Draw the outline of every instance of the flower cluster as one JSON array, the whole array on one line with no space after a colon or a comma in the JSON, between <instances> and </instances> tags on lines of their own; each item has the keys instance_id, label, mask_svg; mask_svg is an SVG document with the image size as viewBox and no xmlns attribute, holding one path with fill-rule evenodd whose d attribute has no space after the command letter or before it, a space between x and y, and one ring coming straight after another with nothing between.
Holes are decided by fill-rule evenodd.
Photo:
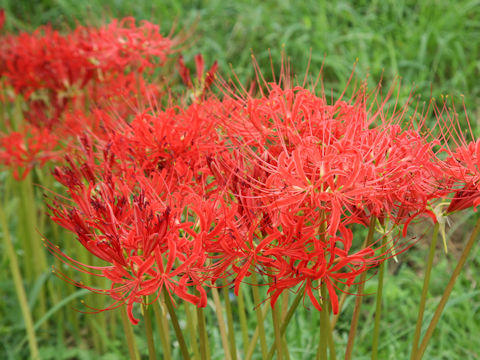
<instances>
[{"instance_id":1,"label":"flower cluster","mask_svg":"<svg viewBox=\"0 0 480 360\"><path fill-rule=\"evenodd\" d=\"M206 97L185 108L176 106L139 113L129 122L114 119L102 112L105 133L100 137L93 134L83 137L75 157L68 157L68 165L55 169L55 178L66 186L75 206L55 200L50 206L54 220L77 235L78 239L87 250L107 263L103 268L79 263L52 245L51 250L80 269L108 278L113 284L109 290L96 289L113 297L116 304L127 303L131 320L135 322L131 307L146 295L157 297L165 290L199 306L206 305L207 288L223 278L234 287L235 294L254 272L268 290L272 307L284 291L301 290L317 309L322 310L321 286L325 284L334 313L339 311L338 293L357 282L359 275L393 255L406 251L413 242L405 238L409 224L415 219L427 216L437 221L433 208L459 185L452 173L444 172L449 159L439 160L446 148L438 138L421 133L427 115L414 113L407 124L403 124L407 106L391 109L387 107L388 97L378 102L379 94L367 95L364 84L348 99L341 98L331 104L311 90L282 83L270 83L256 97L224 88L224 98ZM366 243L352 235L362 227L368 229L382 228L387 241L373 237Z\"/></svg>"},{"instance_id":2,"label":"flower cluster","mask_svg":"<svg viewBox=\"0 0 480 360\"><path fill-rule=\"evenodd\" d=\"M338 294L359 281L359 275L409 248L413 242L407 235L410 223L425 216L439 222L439 204L452 197L447 213L479 204L480 141L466 141L453 123L437 121L438 135L427 128L428 113L391 103L390 92L382 99L381 88L369 94L364 83L348 98L345 91L336 101L327 101L325 95L305 86L294 86L284 73L278 82L266 83L247 93L218 80L221 97L215 97L209 90L216 80L217 62L205 73L203 56L195 55L196 74L193 78L180 55L176 68L188 90L183 98L169 97L168 105L161 103L162 85L156 81L152 70L165 64L176 42L160 34L158 26L143 21L139 26L129 17L98 28L80 26L65 36L45 26L32 34L6 35L0 45L0 78L9 89L0 94L5 103L13 91L26 99L24 127L8 126L0 136L0 163L14 168L14 176L22 180L34 165L65 158L53 171L54 178L66 188L69 198L57 197L48 203L53 220L76 235L77 241L102 263L84 264L69 255L69 251L46 241L52 253L79 271L108 279L111 285L105 289L95 288L57 272L64 280L113 298L112 308L126 304L131 323L136 323L134 304L158 298L163 292L202 307L207 304L208 288L228 284L237 296L242 282L266 286L272 307L284 291L298 291L320 311L325 305L319 288L325 287L334 314L340 312ZM79 140L60 156L57 143L72 136ZM358 232L369 233L365 241L353 235ZM448 113L436 112L439 119Z\"/></svg>"},{"instance_id":3,"label":"flower cluster","mask_svg":"<svg viewBox=\"0 0 480 360\"><path fill-rule=\"evenodd\" d=\"M58 141L58 137L47 129L41 128L26 124L21 131L16 131L5 134L0 133L0 159L0 163L12 168L15 179L20 180L24 179L34 166L43 166L47 161L60 159L60 155L56 149Z\"/></svg>"},{"instance_id":4,"label":"flower cluster","mask_svg":"<svg viewBox=\"0 0 480 360\"><path fill-rule=\"evenodd\" d=\"M163 83L159 81L147 81L147 77L153 77L155 69L163 67L178 41L161 35L159 26L143 20L138 26L133 18L126 18L121 20L114 20L109 24L98 27L77 26L73 31L63 34L46 25L30 33L23 32L17 35L6 34L0 38L0 80L2 87L1 101L7 103L20 95L24 98L25 104L19 107L21 113L6 119L5 124L12 123L1 136L0 158L10 157L9 161L1 161L5 166L23 167L25 175L29 172L31 159L27 161L20 159L21 155L11 157L12 152L23 153L26 148L19 143L31 143L31 140L19 138L19 134L9 130L17 128L19 122L26 122L32 138L37 134L49 132L54 134L34 142L47 145L45 149L38 148L28 156L32 157L37 152L49 153L52 149L50 139L53 135L64 141L97 124L89 121L92 108L109 108L125 117L129 113L131 104L138 104L138 98L155 97L158 102L162 92ZM19 161L13 162L16 157Z\"/></svg>"},{"instance_id":5,"label":"flower cluster","mask_svg":"<svg viewBox=\"0 0 480 360\"><path fill-rule=\"evenodd\" d=\"M360 273L378 264L391 253L404 251L410 245L396 236L385 246L381 246L379 239L365 246L353 243L352 227L382 225L387 220L404 227L404 235L409 223L418 216L425 215L436 218L430 209L434 201L448 194L450 180L445 176L434 147L439 142L422 136L412 125L403 130L400 124L404 111L398 111L386 119L384 109L387 99L377 105L375 111L368 107L368 99L363 87L347 101L340 99L332 104L303 87L288 87L273 83L268 86L262 97L237 96L219 116L222 129L229 138L229 150L215 160L216 175L228 188L228 193L234 196L238 205L236 237L229 247L229 261L235 264L243 264L235 281L237 285L252 268L270 278L269 287L273 302L283 292L301 283L316 308L322 308L313 291L326 283L334 313L338 311L337 292L339 283L351 285Z\"/></svg>"},{"instance_id":6,"label":"flower cluster","mask_svg":"<svg viewBox=\"0 0 480 360\"><path fill-rule=\"evenodd\" d=\"M51 107L64 107L69 97L74 97L76 91L83 89L89 84L97 87L123 76L127 72L142 72L155 66L161 66L165 63L174 43L170 38L162 36L157 25L144 21L138 27L133 18L126 18L120 21L116 20L109 24L98 28L79 26L72 32L64 35L48 26L37 29L31 34L7 35L2 38L0 50L0 73L15 90L17 94L21 94L27 99L40 90L45 90Z\"/></svg>"},{"instance_id":7,"label":"flower cluster","mask_svg":"<svg viewBox=\"0 0 480 360\"><path fill-rule=\"evenodd\" d=\"M133 304L141 302L143 296L152 295L159 296L162 290L200 306L206 306L206 293L203 284L208 267L208 254L204 248L206 242L217 238L221 227L211 229L212 222L216 220L222 200L206 199L204 185L208 172L204 153L215 132L210 114L197 104L193 104L187 109L171 108L157 114L146 112L137 115L130 124L119 122L94 143L89 136L84 136L75 157L67 157L67 165L55 168L54 177L67 188L75 206L55 200L50 205L53 220L74 233L83 246L94 255L108 264L102 267L81 264L63 253L60 249L49 243L51 250L76 268L91 274L108 278L112 284L110 289L94 289L76 282L80 286L109 295L116 300L112 307L126 303L131 321L136 322L132 312Z\"/></svg>"}]
</instances>

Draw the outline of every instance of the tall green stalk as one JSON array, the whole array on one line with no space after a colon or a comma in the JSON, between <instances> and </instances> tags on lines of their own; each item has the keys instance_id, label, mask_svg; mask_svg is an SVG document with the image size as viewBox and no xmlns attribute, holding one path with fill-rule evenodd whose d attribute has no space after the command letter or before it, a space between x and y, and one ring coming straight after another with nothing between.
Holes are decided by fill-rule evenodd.
<instances>
[{"instance_id":1,"label":"tall green stalk","mask_svg":"<svg viewBox=\"0 0 480 360\"><path fill-rule=\"evenodd\" d=\"M120 310L123 328L125 336L126 337L130 360L135 360L139 359L138 351L134 335L132 326L128 319L126 312L126 306L122 306L119 310Z\"/></svg>"},{"instance_id":2,"label":"tall green stalk","mask_svg":"<svg viewBox=\"0 0 480 360\"><path fill-rule=\"evenodd\" d=\"M328 299L328 294L325 283L322 283L321 288L321 294L323 303L322 306L322 310L320 314L320 338L319 345L317 353L317 359L320 360L327 359L327 349L329 349L330 357L331 359L335 359L336 357L334 346L333 335L330 320L330 302Z\"/></svg>"},{"instance_id":3,"label":"tall green stalk","mask_svg":"<svg viewBox=\"0 0 480 360\"><path fill-rule=\"evenodd\" d=\"M232 360L237 360L237 348L235 338L235 332L234 325L232 308L230 298L230 291L227 285L227 281L225 281L225 285L222 290L225 304L225 308L227 320L228 331L230 350Z\"/></svg>"},{"instance_id":4,"label":"tall green stalk","mask_svg":"<svg viewBox=\"0 0 480 360\"><path fill-rule=\"evenodd\" d=\"M385 268L385 263L388 259L384 259L381 263L379 267L378 283L377 287L376 302L375 321L373 334L372 349L372 360L378 360L378 349L380 329L381 312L382 308L383 289ZM386 241L385 235L382 239L382 249L385 247Z\"/></svg>"},{"instance_id":5,"label":"tall green stalk","mask_svg":"<svg viewBox=\"0 0 480 360\"><path fill-rule=\"evenodd\" d=\"M237 298L238 304L238 310L241 330L242 336L242 340L244 348L244 354L247 354L248 350L249 343L248 330L247 318L246 316L245 307L244 292L242 286L240 286Z\"/></svg>"},{"instance_id":6,"label":"tall green stalk","mask_svg":"<svg viewBox=\"0 0 480 360\"><path fill-rule=\"evenodd\" d=\"M229 341L225 325L225 321L223 317L223 309L217 289L214 286L212 289L212 296L214 301L216 314L217 316L217 321L220 333L222 344L224 350L224 354L225 360L231 360Z\"/></svg>"},{"instance_id":7,"label":"tall green stalk","mask_svg":"<svg viewBox=\"0 0 480 360\"><path fill-rule=\"evenodd\" d=\"M259 335L259 330L258 321L253 335L251 339L250 344L246 353L245 360L251 360ZM268 311L268 304L264 304L263 308L261 308L261 316L262 322L263 322L267 315ZM272 346L271 357L273 357L273 356L274 351Z\"/></svg>"},{"instance_id":8,"label":"tall green stalk","mask_svg":"<svg viewBox=\"0 0 480 360\"><path fill-rule=\"evenodd\" d=\"M456 280L464 266L470 252L474 245L478 235L480 231L480 217L479 217L470 237L461 255L456 267L453 272L449 281L440 300L433 317L429 325L422 341L419 347L415 360L421 360L428 345L428 343L439 320L446 304L455 284Z\"/></svg>"},{"instance_id":9,"label":"tall green stalk","mask_svg":"<svg viewBox=\"0 0 480 360\"><path fill-rule=\"evenodd\" d=\"M200 353L197 344L197 336L198 330L195 326L195 323L194 318L192 314L191 308L193 305L189 303L184 303L185 312L187 320L187 326L190 336L190 341L191 347L193 354L194 359L199 359L200 357Z\"/></svg>"},{"instance_id":10,"label":"tall green stalk","mask_svg":"<svg viewBox=\"0 0 480 360\"><path fill-rule=\"evenodd\" d=\"M166 314L162 308L159 304L159 300L153 303L154 313L160 338L162 345L163 354L164 360L171 360L170 348L170 344L166 336L166 332L168 332L168 326L165 326L166 318Z\"/></svg>"},{"instance_id":11,"label":"tall green stalk","mask_svg":"<svg viewBox=\"0 0 480 360\"><path fill-rule=\"evenodd\" d=\"M0 206L0 221L3 234L4 242L8 257L16 293L19 301L26 330L31 358L35 360L39 359L39 355L37 341L31 314L29 308L27 299L19 266L17 257L9 234L7 222L2 206Z\"/></svg>"},{"instance_id":12,"label":"tall green stalk","mask_svg":"<svg viewBox=\"0 0 480 360\"><path fill-rule=\"evenodd\" d=\"M345 360L350 360L352 356L354 343L358 324L363 297L364 287L366 279L366 272L363 272L360 277L360 280L358 286L357 296L355 300L355 305L353 313L347 345L345 355ZM372 241L375 229L376 218L372 216L370 222L368 234L366 240L366 246L370 245Z\"/></svg>"},{"instance_id":13,"label":"tall green stalk","mask_svg":"<svg viewBox=\"0 0 480 360\"><path fill-rule=\"evenodd\" d=\"M287 328L289 323L295 312L299 304L303 297L304 292L304 288L303 287L298 290L298 292L283 321L280 328L280 333L281 335L285 334ZM262 357L262 359L266 360L270 360L272 359L276 348L274 343L270 349L266 357Z\"/></svg>"},{"instance_id":14,"label":"tall green stalk","mask_svg":"<svg viewBox=\"0 0 480 360\"><path fill-rule=\"evenodd\" d=\"M438 238L439 224L435 224L435 225L429 252L422 291L417 318L416 327L412 344L411 356L411 360L415 359L418 352L418 346L420 338L426 302L430 280L436 246Z\"/></svg>"},{"instance_id":15,"label":"tall green stalk","mask_svg":"<svg viewBox=\"0 0 480 360\"><path fill-rule=\"evenodd\" d=\"M190 356L188 350L177 316L169 295L167 291L164 291L164 297L168 312L170 316L178 342L179 342L180 350L184 360L190 360Z\"/></svg>"},{"instance_id":16,"label":"tall green stalk","mask_svg":"<svg viewBox=\"0 0 480 360\"><path fill-rule=\"evenodd\" d=\"M142 311L144 319L145 327L145 332L146 336L149 355L149 360L156 360L156 355L153 335L151 317L149 309L147 303L147 298L144 298L142 304Z\"/></svg>"},{"instance_id":17,"label":"tall green stalk","mask_svg":"<svg viewBox=\"0 0 480 360\"><path fill-rule=\"evenodd\" d=\"M200 339L200 359L203 360L207 360L210 358L208 352L208 343L209 345L208 339L205 320L205 316L203 310L203 308L197 307L196 310L197 315L198 327Z\"/></svg>"},{"instance_id":18,"label":"tall green stalk","mask_svg":"<svg viewBox=\"0 0 480 360\"><path fill-rule=\"evenodd\" d=\"M251 275L252 285L252 291L255 305L257 321L257 324L259 328L259 335L261 347L262 359L265 359L268 353L268 349L266 339L265 329L264 325L264 321L260 307L261 302L258 287L258 283L255 271L252 271Z\"/></svg>"},{"instance_id":19,"label":"tall green stalk","mask_svg":"<svg viewBox=\"0 0 480 360\"><path fill-rule=\"evenodd\" d=\"M272 316L274 328L275 341L275 345L277 356L277 360L283 360L282 341L281 326L280 321L281 323L281 319L279 315L279 304L276 304L276 306L272 307L271 312L272 310Z\"/></svg>"}]
</instances>

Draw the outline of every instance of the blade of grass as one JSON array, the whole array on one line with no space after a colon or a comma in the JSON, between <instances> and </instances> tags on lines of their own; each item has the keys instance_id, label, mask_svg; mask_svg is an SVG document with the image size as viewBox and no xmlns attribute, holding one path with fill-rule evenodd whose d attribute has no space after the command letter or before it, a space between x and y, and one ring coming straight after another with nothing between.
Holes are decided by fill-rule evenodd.
<instances>
[{"instance_id":1,"label":"blade of grass","mask_svg":"<svg viewBox=\"0 0 480 360\"><path fill-rule=\"evenodd\" d=\"M37 341L31 314L29 309L25 291L23 285L23 281L19 266L17 257L8 230L7 221L2 206L0 206L0 222L3 234L5 247L8 255L11 273L12 273L15 289L20 305L26 329L30 353L32 359L39 359L39 354Z\"/></svg>"}]
</instances>

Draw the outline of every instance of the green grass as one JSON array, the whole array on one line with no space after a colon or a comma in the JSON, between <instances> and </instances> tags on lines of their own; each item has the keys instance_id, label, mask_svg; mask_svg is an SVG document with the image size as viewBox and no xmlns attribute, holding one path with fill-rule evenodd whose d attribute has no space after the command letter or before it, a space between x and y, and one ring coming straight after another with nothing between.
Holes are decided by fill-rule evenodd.
<instances>
[{"instance_id":1,"label":"green grass","mask_svg":"<svg viewBox=\"0 0 480 360\"><path fill-rule=\"evenodd\" d=\"M346 1L324 2L313 0L298 2L285 0L279 1L236 1L228 4L221 0L197 1L138 1L102 0L81 1L65 0L23 1L1 0L0 4L7 12L6 30L32 29L42 24L51 23L56 27L73 26L76 20L81 23L97 23L105 19L130 15L158 23L167 33L174 22L178 29L189 28L198 20L189 49L185 51L187 59L200 51L209 63L218 60L223 73L228 76L230 63L242 81L253 77L250 49L255 54L264 72L268 72L271 54L276 70L279 65L283 46L291 61L295 74L304 75L311 51L311 72L316 75L323 63L327 89L341 90L356 61L359 77L370 75L371 84L376 84L383 75L386 86L397 76L402 79L404 98L413 87L427 101L431 93L438 98L441 94L462 95L474 122L480 107L480 84L477 80L480 73L480 20L478 16L480 5L479 0L367 1Z\"/></svg>"},{"instance_id":2,"label":"green grass","mask_svg":"<svg viewBox=\"0 0 480 360\"><path fill-rule=\"evenodd\" d=\"M196 25L184 53L187 62L197 53L202 53L208 65L218 59L222 75L231 76L230 65L243 82L254 77L251 56L252 51L265 74L270 74L270 57L278 73L283 48L290 59L294 72L302 78L311 55L310 72L315 76L323 65L326 93L339 94L354 67L359 79L369 75L369 84L374 87L382 77L387 88L398 76L401 80L400 99L404 101L413 88L422 101L428 101L431 95L440 100L444 94L454 98L459 112L463 112L461 101L465 102L469 117L474 126L479 122L480 112L480 1L427 0L417 1L357 1L355 6L349 1L322 2L311 0L301 2L289 1L235 1L228 4L222 0L200 1L52 0L34 1L0 0L0 8L6 8L7 20L4 31L32 30L39 25L50 23L59 29L79 23L99 23L105 19L130 15L161 24L166 34L175 22L177 31ZM399 257L400 266L392 263L385 279L384 306L379 355L379 359L407 359L409 354L422 283L416 271L422 267L427 250L425 246L418 246ZM424 358L429 359L480 359L480 290L478 282L480 248L477 244L465 270L460 277ZM42 359L125 359L127 354L121 326L104 335L106 348L101 358L92 348L86 333L79 332L85 339L76 339L73 325L66 322L67 335L65 339L58 339L56 327L40 328L37 335ZM7 258L0 244L0 359L28 358L28 349L24 342L25 333L20 310L9 274ZM301 305L287 333L292 359L313 359L317 349L319 313ZM426 326L456 261L453 255L445 256L439 249L426 310ZM364 302L353 359L369 359L373 321L373 295ZM354 297L350 297L335 333L338 354L342 354L346 343ZM212 359L222 359L220 334L214 322L207 324L211 344L218 344L218 352L212 351ZM142 356L148 355L141 325L135 328L135 334ZM73 296L71 302L61 303L56 309L65 313L79 307L79 299ZM469 226L462 226L454 236L459 239L467 238ZM375 293L375 277L366 287L366 293ZM35 285L28 284L27 295L35 299ZM96 316L77 313L77 317L84 323L85 318ZM273 330L269 329L269 339L274 339ZM180 357L177 345L173 354ZM240 330L236 343L241 344ZM212 317L213 311L210 305L207 309ZM252 309L252 300L245 304ZM252 321L248 328L255 328Z\"/></svg>"}]
</instances>

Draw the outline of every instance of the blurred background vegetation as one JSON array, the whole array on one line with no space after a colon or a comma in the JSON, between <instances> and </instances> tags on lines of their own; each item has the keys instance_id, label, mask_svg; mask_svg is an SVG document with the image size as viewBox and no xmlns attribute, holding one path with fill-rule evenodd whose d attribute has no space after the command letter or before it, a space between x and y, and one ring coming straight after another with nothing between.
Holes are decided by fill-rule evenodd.
<instances>
[{"instance_id":1,"label":"blurred background vegetation","mask_svg":"<svg viewBox=\"0 0 480 360\"><path fill-rule=\"evenodd\" d=\"M326 1L308 0L299 2L290 0L270 1L235 1L228 3L222 0L187 1L63 0L20 1L0 0L0 6L6 9L8 18L6 29L10 31L32 30L40 25L50 23L57 28L73 27L76 22L94 24L116 17L132 16L160 24L167 34L175 23L176 31L193 29L190 46L185 52L187 59L201 51L208 63L218 60L223 74L229 75L231 65L242 81L254 76L251 60L251 50L266 73L270 68L270 55L278 71L283 46L290 59L294 72L300 76L304 75L311 52L310 72L316 75L323 64L326 89L343 89L356 61L356 72L362 78L369 74L371 83L376 85L382 76L387 85L397 76L402 79L405 96L413 87L424 100L442 95L463 96L473 119L477 118L480 100L480 2L476 0L446 0Z\"/></svg>"},{"instance_id":2,"label":"blurred background vegetation","mask_svg":"<svg viewBox=\"0 0 480 360\"><path fill-rule=\"evenodd\" d=\"M413 88L422 102L428 102L432 96L440 101L448 95L454 102L459 113L464 114L463 101L474 129L480 119L480 0L422 0L324 1L227 1L219 0L192 1L60 0L0 0L0 8L5 8L7 20L3 32L33 31L36 27L49 23L55 28L66 30L78 23L96 25L114 18L130 16L160 24L165 34L174 28L174 34L184 31L190 34L187 47L182 53L190 64L195 54L202 53L207 65L218 59L221 74L228 79L232 68L243 83L255 76L250 53L255 56L264 74L271 74L271 62L278 73L283 48L290 59L293 72L302 79L311 57L310 72L314 77L322 67L326 93L338 94L344 87L355 65L355 73L360 80L367 76L372 89L383 78L384 87L388 87L397 77L401 80L400 101L405 101ZM439 326L424 359L480 359L480 289L478 285L480 270L480 251L477 245L464 272L459 280ZM398 263L392 262L386 279L384 323L380 359L404 359L408 357L422 283L417 276L427 252L429 234L424 243L419 242L413 251L401 256ZM2 274L8 273L7 258L1 254L0 359L23 340L20 310L16 307L15 294L9 279ZM427 323L448 279L462 245L470 230L468 216L452 219L450 251L448 256L439 250L426 316ZM318 315L315 311L302 308L288 332L289 342L293 344L292 359L311 359L316 350ZM65 344L57 344L55 338L44 337L40 346L44 358L66 359L71 358L94 359L101 358L84 347L72 348ZM356 342L354 359L368 359L374 308L365 307ZM120 337L112 340L103 359L118 359L127 356ZM341 349L346 343L349 323L340 321L336 335ZM367 293L375 293L375 278L367 284ZM137 332L138 339L142 343L142 334ZM219 335L212 330L213 339Z\"/></svg>"}]
</instances>

